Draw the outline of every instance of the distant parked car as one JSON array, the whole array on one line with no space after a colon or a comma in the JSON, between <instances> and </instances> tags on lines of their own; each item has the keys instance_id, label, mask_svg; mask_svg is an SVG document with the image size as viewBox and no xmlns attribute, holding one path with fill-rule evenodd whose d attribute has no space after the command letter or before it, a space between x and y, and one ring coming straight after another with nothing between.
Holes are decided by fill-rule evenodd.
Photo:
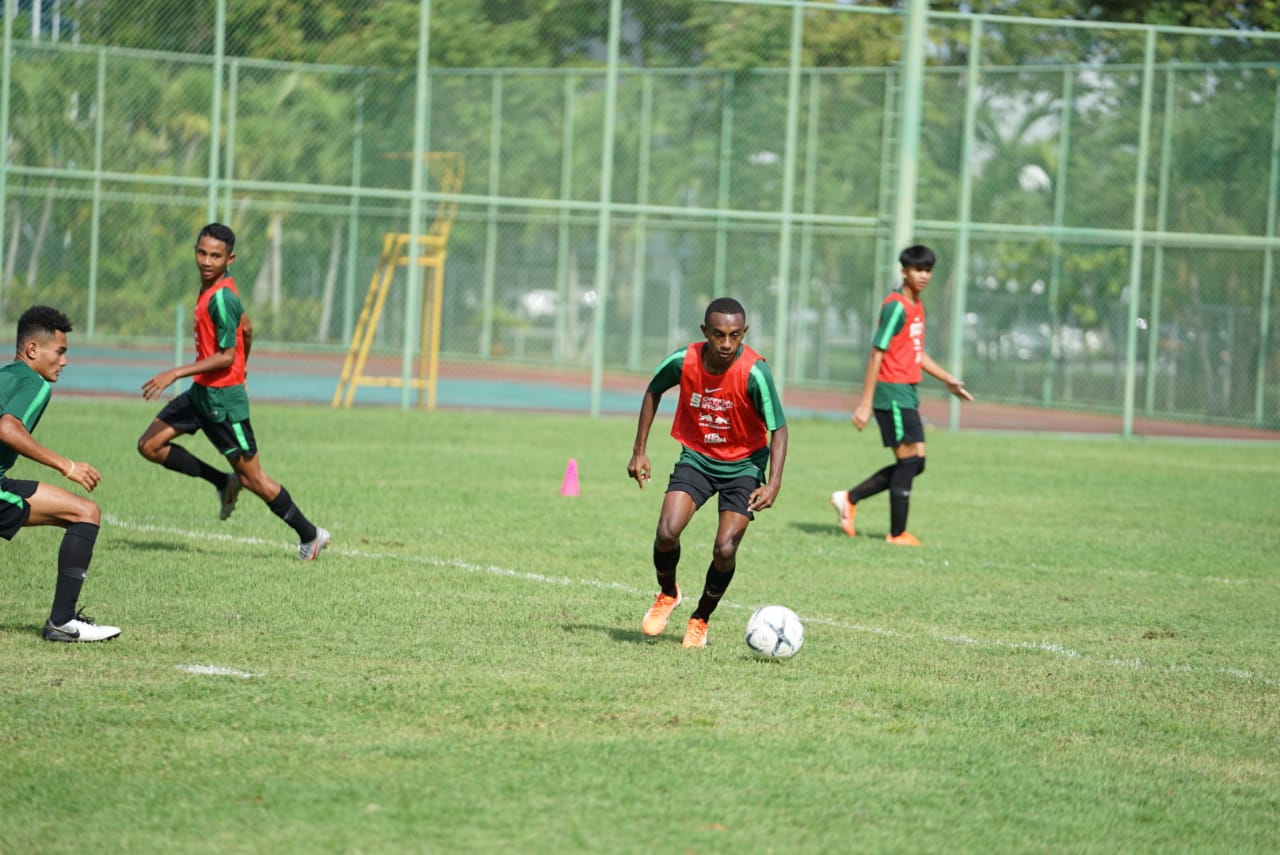
<instances>
[{"instance_id":1,"label":"distant parked car","mask_svg":"<svg viewBox=\"0 0 1280 855\"><path fill-rule=\"evenodd\" d=\"M552 322L560 310L559 294L553 289L534 289L521 294L517 300L516 313L518 317L536 324ZM596 295L594 290L587 290L578 294L578 305L589 312L596 304Z\"/></svg>"},{"instance_id":2,"label":"distant parked car","mask_svg":"<svg viewBox=\"0 0 1280 855\"><path fill-rule=\"evenodd\" d=\"M1047 352L1050 329L1047 323L1036 324L1018 324L998 337L998 351L1000 358L1027 361L1043 359Z\"/></svg>"}]
</instances>

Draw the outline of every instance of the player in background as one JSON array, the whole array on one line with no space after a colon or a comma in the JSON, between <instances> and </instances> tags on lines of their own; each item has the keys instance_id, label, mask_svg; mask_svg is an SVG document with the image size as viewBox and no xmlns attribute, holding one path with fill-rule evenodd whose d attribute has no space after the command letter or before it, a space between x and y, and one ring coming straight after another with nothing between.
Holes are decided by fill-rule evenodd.
<instances>
[{"instance_id":1,"label":"player in background","mask_svg":"<svg viewBox=\"0 0 1280 855\"><path fill-rule=\"evenodd\" d=\"M682 446L661 508L653 550L653 561L660 591L640 624L646 636L660 635L683 596L676 580L681 551L680 536L694 514L713 494L718 494L719 521L703 592L689 620L682 643L684 647L706 647L708 622L734 576L738 548L755 513L773 506L778 495L786 456L788 435L783 408L765 359L743 343L748 330L744 307L734 298L717 298L708 305L701 330L707 339L673 352L657 368L643 397L628 473L643 488L652 475L645 447L664 391L679 386L671 434Z\"/></svg>"},{"instance_id":2,"label":"player in background","mask_svg":"<svg viewBox=\"0 0 1280 855\"><path fill-rule=\"evenodd\" d=\"M141 386L145 400L156 400L166 388L184 376L194 378L190 388L170 401L159 413L138 441L138 451L147 459L169 470L204 479L216 488L221 502L220 518L225 520L232 512L242 486L260 497L299 536L299 559L313 561L330 542L330 532L311 523L294 502L288 490L263 472L250 420L249 403L245 384L246 364L252 345L252 323L244 311L233 279L227 274L234 255L235 234L229 227L214 222L200 230L195 247L195 260L201 282L194 313L196 361L160 372ZM209 465L172 441L178 435L202 431L234 469L227 474Z\"/></svg>"},{"instance_id":3,"label":"player in background","mask_svg":"<svg viewBox=\"0 0 1280 855\"><path fill-rule=\"evenodd\" d=\"M7 473L20 455L53 469L91 493L102 478L91 464L66 458L36 441L32 435L51 397L51 388L67 364L67 334L73 328L65 314L48 306L32 306L18 320L16 359L0 370L0 537L10 541L22 527L56 525L64 530L57 558L57 575L52 608L42 634L46 640L60 642L89 642L113 639L122 631L116 627L97 624L77 609L78 598L90 564L100 526L100 509L95 502L52 484L7 478Z\"/></svg>"},{"instance_id":4,"label":"player in background","mask_svg":"<svg viewBox=\"0 0 1280 855\"><path fill-rule=\"evenodd\" d=\"M888 489L890 493L890 530L885 540L896 545L920 546L920 541L906 530L913 479L924 471L926 450L923 425L919 413L918 385L924 371L944 383L950 393L964 400L974 400L962 382L937 364L924 350L925 314L922 298L937 258L927 246L915 245L904 249L899 256L903 284L883 300L880 318L866 366L862 394L850 420L860 432L868 423L874 410L885 448L892 448L896 462L881 469L853 488L835 491L829 500L837 511L841 527L848 536L855 537L854 521L857 502Z\"/></svg>"}]
</instances>

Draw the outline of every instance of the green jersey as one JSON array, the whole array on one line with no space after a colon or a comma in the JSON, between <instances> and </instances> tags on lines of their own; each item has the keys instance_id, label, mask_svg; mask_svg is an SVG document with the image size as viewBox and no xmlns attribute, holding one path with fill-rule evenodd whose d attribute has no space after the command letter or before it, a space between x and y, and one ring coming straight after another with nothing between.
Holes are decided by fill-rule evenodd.
<instances>
[{"instance_id":1,"label":"green jersey","mask_svg":"<svg viewBox=\"0 0 1280 855\"><path fill-rule=\"evenodd\" d=\"M25 362L15 360L0 370L0 417L8 413L21 421L29 433L33 433L51 396L51 384ZM0 477L4 477L8 470L17 461L18 451L0 442Z\"/></svg>"}]
</instances>

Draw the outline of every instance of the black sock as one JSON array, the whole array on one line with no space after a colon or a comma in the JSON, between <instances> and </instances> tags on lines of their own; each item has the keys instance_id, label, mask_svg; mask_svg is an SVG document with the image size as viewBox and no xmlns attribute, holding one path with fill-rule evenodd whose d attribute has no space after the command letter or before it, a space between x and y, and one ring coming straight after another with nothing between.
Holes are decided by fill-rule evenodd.
<instances>
[{"instance_id":1,"label":"black sock","mask_svg":"<svg viewBox=\"0 0 1280 855\"><path fill-rule=\"evenodd\" d=\"M219 489L224 487L229 475L207 464L187 451L184 447L170 443L168 454L162 464L166 469L184 474L189 476L202 478Z\"/></svg>"},{"instance_id":2,"label":"black sock","mask_svg":"<svg viewBox=\"0 0 1280 855\"><path fill-rule=\"evenodd\" d=\"M58 556L58 572L53 603L49 619L54 626L61 626L74 617L79 596L93 553L99 526L94 523L72 523L65 529Z\"/></svg>"},{"instance_id":3,"label":"black sock","mask_svg":"<svg viewBox=\"0 0 1280 855\"><path fill-rule=\"evenodd\" d=\"M668 552L660 552L655 544L653 551L653 561L660 590L666 595L674 597L677 593L676 580L677 566L679 562L681 550L678 543L675 548Z\"/></svg>"},{"instance_id":4,"label":"black sock","mask_svg":"<svg viewBox=\"0 0 1280 855\"><path fill-rule=\"evenodd\" d=\"M914 478L923 468L923 458L915 456L900 460L893 468L890 487L891 535L896 537L906 530L912 483Z\"/></svg>"},{"instance_id":5,"label":"black sock","mask_svg":"<svg viewBox=\"0 0 1280 855\"><path fill-rule=\"evenodd\" d=\"M301 543L308 543L316 538L316 528L294 503L289 493L282 485L279 494L273 499L267 503L270 510L292 527L298 535Z\"/></svg>"},{"instance_id":6,"label":"black sock","mask_svg":"<svg viewBox=\"0 0 1280 855\"><path fill-rule=\"evenodd\" d=\"M849 501L854 504L866 498L884 491L890 487L891 476L897 465L889 465L878 471L858 485L852 488L848 492Z\"/></svg>"},{"instance_id":7,"label":"black sock","mask_svg":"<svg viewBox=\"0 0 1280 855\"><path fill-rule=\"evenodd\" d=\"M704 591L691 617L707 621L716 608L721 598L727 589L735 573L735 567L723 572L716 569L713 561L708 568L705 579Z\"/></svg>"}]
</instances>

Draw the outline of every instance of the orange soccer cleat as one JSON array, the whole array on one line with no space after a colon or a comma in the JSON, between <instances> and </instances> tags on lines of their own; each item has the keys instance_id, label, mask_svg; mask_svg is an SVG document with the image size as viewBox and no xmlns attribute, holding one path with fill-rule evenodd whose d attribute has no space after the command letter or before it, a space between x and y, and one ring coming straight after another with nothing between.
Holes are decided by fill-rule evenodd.
<instances>
[{"instance_id":1,"label":"orange soccer cleat","mask_svg":"<svg viewBox=\"0 0 1280 855\"><path fill-rule=\"evenodd\" d=\"M682 647L687 648L699 648L707 646L707 635L708 625L706 620L695 618L690 618L688 622L685 634L682 643Z\"/></svg>"},{"instance_id":2,"label":"orange soccer cleat","mask_svg":"<svg viewBox=\"0 0 1280 855\"><path fill-rule=\"evenodd\" d=\"M921 546L921 542L913 535L908 532L904 531L896 536L890 534L886 536L886 542L897 545L912 546Z\"/></svg>"},{"instance_id":3,"label":"orange soccer cleat","mask_svg":"<svg viewBox=\"0 0 1280 855\"><path fill-rule=\"evenodd\" d=\"M650 608L642 620L641 628L643 633L648 636L657 636L665 629L671 614L683 599L679 587L674 597L667 595L660 591L655 597L654 603Z\"/></svg>"}]
</instances>

